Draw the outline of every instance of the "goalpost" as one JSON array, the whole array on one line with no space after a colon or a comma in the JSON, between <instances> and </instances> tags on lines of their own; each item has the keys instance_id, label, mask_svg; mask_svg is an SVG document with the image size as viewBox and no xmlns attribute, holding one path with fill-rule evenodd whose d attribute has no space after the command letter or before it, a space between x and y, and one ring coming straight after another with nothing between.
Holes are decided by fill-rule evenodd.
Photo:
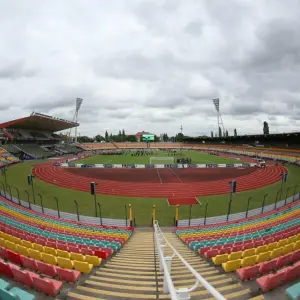
<instances>
[{"instance_id":1,"label":"goalpost","mask_svg":"<svg viewBox=\"0 0 300 300\"><path fill-rule=\"evenodd\" d=\"M174 157L150 157L150 164L173 164L174 162Z\"/></svg>"}]
</instances>

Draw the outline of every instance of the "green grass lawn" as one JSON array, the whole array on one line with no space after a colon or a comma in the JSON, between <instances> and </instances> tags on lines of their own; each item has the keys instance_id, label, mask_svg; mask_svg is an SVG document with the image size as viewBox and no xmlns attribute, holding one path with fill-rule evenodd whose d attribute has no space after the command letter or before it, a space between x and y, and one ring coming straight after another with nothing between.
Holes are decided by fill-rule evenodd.
<instances>
[{"instance_id":1,"label":"green grass lawn","mask_svg":"<svg viewBox=\"0 0 300 300\"><path fill-rule=\"evenodd\" d=\"M159 221L161 225L168 226L172 225L175 212L175 207L170 207L165 199L141 198L101 195L97 195L98 202L102 204L102 211L103 217L120 218L125 218L124 205L132 204L134 216L136 219L136 224L142 226L149 226L151 222L151 214L152 206L156 204L156 217ZM35 187L35 193L42 194L45 207L56 209L56 203L53 198L55 195L59 200L60 206L60 210L75 213L75 207L74 200L78 201L80 214L95 216L93 197L89 193L70 190L51 185L42 181L35 179L34 183ZM260 207L265 193L269 194L266 201L266 205L273 203L281 184L277 183L266 187L246 192L238 193L233 196L232 212L246 211L248 197L252 197L250 204L250 209ZM15 186L20 190L20 198L26 200L25 188L29 191L32 203L32 193L27 181L27 175L31 173L32 167L41 161L35 161L33 162L26 162L9 167L7 173L7 180L12 190L12 195L17 196ZM222 215L227 213L229 195L222 195L220 196L202 197L198 199L203 204L208 202L208 216ZM299 183L298 193L300 190L300 168L292 165L287 165L289 172L288 180L284 185L281 199L285 198L287 187L293 187ZM192 217L195 218L204 216L204 205L194 205L192 208ZM103 163L115 156L89 157L89 163ZM189 206L182 206L180 209L180 218L187 218L189 213ZM207 155L207 159L212 160L216 163L226 163L220 157ZM188 156L192 158L194 164L194 154L196 160L198 156L191 151ZM132 163L125 159L125 161L114 161L114 163ZM145 159L150 159L147 157L140 157L142 162L146 164ZM293 195L294 188L289 190L288 195ZM36 196L37 204L40 204L39 196ZM0 174L0 180L4 183L4 178ZM133 163L138 163L136 157ZM205 163L203 160L197 163ZM206 155L201 154L204 159ZM211 161L207 161L206 163L212 163ZM122 157L115 157L121 159Z\"/></svg>"},{"instance_id":2,"label":"green grass lawn","mask_svg":"<svg viewBox=\"0 0 300 300\"><path fill-rule=\"evenodd\" d=\"M132 151L128 151L123 155L100 155L92 156L78 161L75 163L94 164L150 164L150 157L159 157L163 158L164 157L168 158L167 151L153 151L151 155L147 156L131 156ZM181 154L181 156L168 156L173 157L175 162L177 158L182 158L186 157L192 159L192 164L213 164L211 163L219 164L226 164L241 163L237 159L231 158L226 158L196 151L189 150L185 150L176 152ZM169 162L161 162L163 164L166 163L171 163ZM156 161L158 165L160 162Z\"/></svg>"}]
</instances>

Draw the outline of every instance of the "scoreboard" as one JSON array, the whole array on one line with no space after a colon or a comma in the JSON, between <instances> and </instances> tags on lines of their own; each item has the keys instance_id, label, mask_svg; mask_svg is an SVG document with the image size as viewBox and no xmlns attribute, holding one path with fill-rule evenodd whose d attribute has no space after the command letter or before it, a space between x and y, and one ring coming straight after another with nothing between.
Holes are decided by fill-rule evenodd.
<instances>
[{"instance_id":1,"label":"scoreboard","mask_svg":"<svg viewBox=\"0 0 300 300\"><path fill-rule=\"evenodd\" d=\"M142 139L142 141L146 141L146 142L150 141L154 141L154 135L148 134L143 134Z\"/></svg>"}]
</instances>

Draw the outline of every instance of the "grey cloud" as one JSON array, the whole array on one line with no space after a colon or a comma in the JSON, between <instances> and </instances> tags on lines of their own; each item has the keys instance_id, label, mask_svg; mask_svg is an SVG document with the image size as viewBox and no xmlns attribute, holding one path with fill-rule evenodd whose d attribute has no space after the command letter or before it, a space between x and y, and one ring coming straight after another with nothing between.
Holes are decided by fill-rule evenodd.
<instances>
[{"instance_id":1,"label":"grey cloud","mask_svg":"<svg viewBox=\"0 0 300 300\"><path fill-rule=\"evenodd\" d=\"M38 73L32 69L26 68L24 61L20 60L18 60L13 62L7 63L3 62L5 63L0 67L0 80L3 79L15 79L25 77L32 77L36 75Z\"/></svg>"}]
</instances>

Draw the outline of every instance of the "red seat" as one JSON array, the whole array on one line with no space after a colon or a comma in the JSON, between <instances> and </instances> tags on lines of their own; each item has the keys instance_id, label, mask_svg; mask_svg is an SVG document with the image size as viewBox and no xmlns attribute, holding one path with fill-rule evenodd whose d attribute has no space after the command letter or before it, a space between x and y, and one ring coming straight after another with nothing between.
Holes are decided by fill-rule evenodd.
<instances>
[{"instance_id":1,"label":"red seat","mask_svg":"<svg viewBox=\"0 0 300 300\"><path fill-rule=\"evenodd\" d=\"M221 248L219 251L220 256L222 254L227 254L231 253L231 248L229 247L223 247L225 248Z\"/></svg>"},{"instance_id":2,"label":"red seat","mask_svg":"<svg viewBox=\"0 0 300 300\"><path fill-rule=\"evenodd\" d=\"M47 248L48 247L56 248L56 242L48 241L46 243Z\"/></svg>"},{"instance_id":3,"label":"red seat","mask_svg":"<svg viewBox=\"0 0 300 300\"><path fill-rule=\"evenodd\" d=\"M2 274L7 277L9 278L13 278L14 276L11 268L9 264L5 263L4 261L0 261L0 274Z\"/></svg>"},{"instance_id":4,"label":"red seat","mask_svg":"<svg viewBox=\"0 0 300 300\"><path fill-rule=\"evenodd\" d=\"M280 257L277 259L276 268L278 269L288 265L292 262L292 253L285 255Z\"/></svg>"},{"instance_id":5,"label":"red seat","mask_svg":"<svg viewBox=\"0 0 300 300\"><path fill-rule=\"evenodd\" d=\"M265 274L270 272L275 269L276 269L277 259L273 259L273 260L259 264L260 266L259 273L261 274Z\"/></svg>"},{"instance_id":6,"label":"red seat","mask_svg":"<svg viewBox=\"0 0 300 300\"><path fill-rule=\"evenodd\" d=\"M204 255L204 253L211 249L211 247L207 246L209 247L203 247L198 250L199 254Z\"/></svg>"},{"instance_id":7,"label":"red seat","mask_svg":"<svg viewBox=\"0 0 300 300\"><path fill-rule=\"evenodd\" d=\"M57 243L57 249L59 249L64 251L68 251L69 253L69 247L66 245L62 243Z\"/></svg>"},{"instance_id":8,"label":"red seat","mask_svg":"<svg viewBox=\"0 0 300 300\"><path fill-rule=\"evenodd\" d=\"M80 275L80 272L75 270L62 269L62 268L57 267L57 273L60 280L73 283L76 283Z\"/></svg>"},{"instance_id":9,"label":"red seat","mask_svg":"<svg viewBox=\"0 0 300 300\"><path fill-rule=\"evenodd\" d=\"M284 282L289 282L300 278L300 265L294 265L294 266L286 268L280 271L280 273L283 273L284 278Z\"/></svg>"},{"instance_id":10,"label":"red seat","mask_svg":"<svg viewBox=\"0 0 300 300\"><path fill-rule=\"evenodd\" d=\"M213 249L219 250L224 246L221 245L216 245L211 248Z\"/></svg>"},{"instance_id":11,"label":"red seat","mask_svg":"<svg viewBox=\"0 0 300 300\"><path fill-rule=\"evenodd\" d=\"M260 288L263 292L267 292L281 285L284 281L284 275L281 271L280 273L272 274L261 277L257 279L256 280L256 281Z\"/></svg>"},{"instance_id":12,"label":"red seat","mask_svg":"<svg viewBox=\"0 0 300 300\"><path fill-rule=\"evenodd\" d=\"M235 245L231 248L231 252L235 252L242 251L242 245Z\"/></svg>"},{"instance_id":13,"label":"red seat","mask_svg":"<svg viewBox=\"0 0 300 300\"><path fill-rule=\"evenodd\" d=\"M85 255L89 255L93 256L94 255L94 251L88 248L81 248L81 253Z\"/></svg>"},{"instance_id":14,"label":"red seat","mask_svg":"<svg viewBox=\"0 0 300 300\"><path fill-rule=\"evenodd\" d=\"M217 255L218 255L219 250L215 249L211 249L213 250L208 250L208 251L204 253L204 256L207 258L211 258Z\"/></svg>"},{"instance_id":15,"label":"red seat","mask_svg":"<svg viewBox=\"0 0 300 300\"><path fill-rule=\"evenodd\" d=\"M8 259L8 255L6 249L2 247L0 247L0 257L3 259Z\"/></svg>"},{"instance_id":16,"label":"red seat","mask_svg":"<svg viewBox=\"0 0 300 300\"><path fill-rule=\"evenodd\" d=\"M57 276L57 271L55 266L48 264L47 264L43 262L37 261L38 270L41 271L39 272L50 277L54 277Z\"/></svg>"},{"instance_id":17,"label":"red seat","mask_svg":"<svg viewBox=\"0 0 300 300\"><path fill-rule=\"evenodd\" d=\"M31 242L32 243L36 243L36 238L31 236L27 235L25 239L26 240Z\"/></svg>"},{"instance_id":18,"label":"red seat","mask_svg":"<svg viewBox=\"0 0 300 300\"><path fill-rule=\"evenodd\" d=\"M22 265L22 261L20 255L20 254L14 252L8 249L6 249L8 260L18 265Z\"/></svg>"},{"instance_id":19,"label":"red seat","mask_svg":"<svg viewBox=\"0 0 300 300\"><path fill-rule=\"evenodd\" d=\"M33 284L36 289L37 290L42 292L53 297L55 297L60 291L62 287L62 282L53 279L43 278L36 278Z\"/></svg>"},{"instance_id":20,"label":"red seat","mask_svg":"<svg viewBox=\"0 0 300 300\"><path fill-rule=\"evenodd\" d=\"M36 241L36 243L40 244L44 246L46 246L46 239L42 238L38 238Z\"/></svg>"},{"instance_id":21,"label":"red seat","mask_svg":"<svg viewBox=\"0 0 300 300\"><path fill-rule=\"evenodd\" d=\"M255 247L256 248L260 246L264 245L264 241L260 240L261 241L257 241L254 243Z\"/></svg>"},{"instance_id":22,"label":"red seat","mask_svg":"<svg viewBox=\"0 0 300 300\"><path fill-rule=\"evenodd\" d=\"M104 260L108 259L109 258L109 254L105 251L101 250L95 250L94 253L94 255Z\"/></svg>"},{"instance_id":23,"label":"red seat","mask_svg":"<svg viewBox=\"0 0 300 300\"><path fill-rule=\"evenodd\" d=\"M253 243L245 243L244 246L244 250L248 249L255 248L255 244Z\"/></svg>"},{"instance_id":24,"label":"red seat","mask_svg":"<svg viewBox=\"0 0 300 300\"><path fill-rule=\"evenodd\" d=\"M77 253L81 253L81 250L76 246L77 247L73 246L70 245L69 248L69 252Z\"/></svg>"},{"instance_id":25,"label":"red seat","mask_svg":"<svg viewBox=\"0 0 300 300\"><path fill-rule=\"evenodd\" d=\"M31 287L32 287L33 283L39 276L36 274L28 271L24 271L19 269L12 269L12 270L15 280L26 286Z\"/></svg>"},{"instance_id":26,"label":"red seat","mask_svg":"<svg viewBox=\"0 0 300 300\"><path fill-rule=\"evenodd\" d=\"M36 272L38 270L37 261L31 258L25 257L26 256L21 256L22 263L24 267Z\"/></svg>"},{"instance_id":27,"label":"red seat","mask_svg":"<svg viewBox=\"0 0 300 300\"><path fill-rule=\"evenodd\" d=\"M292 252L292 262L295 262L300 261L300 250L295 250L297 251Z\"/></svg>"},{"instance_id":28,"label":"red seat","mask_svg":"<svg viewBox=\"0 0 300 300\"><path fill-rule=\"evenodd\" d=\"M236 273L238 276L242 281L251 279L257 277L257 276L259 273L259 265L255 265L255 266L246 267L236 270Z\"/></svg>"}]
</instances>

